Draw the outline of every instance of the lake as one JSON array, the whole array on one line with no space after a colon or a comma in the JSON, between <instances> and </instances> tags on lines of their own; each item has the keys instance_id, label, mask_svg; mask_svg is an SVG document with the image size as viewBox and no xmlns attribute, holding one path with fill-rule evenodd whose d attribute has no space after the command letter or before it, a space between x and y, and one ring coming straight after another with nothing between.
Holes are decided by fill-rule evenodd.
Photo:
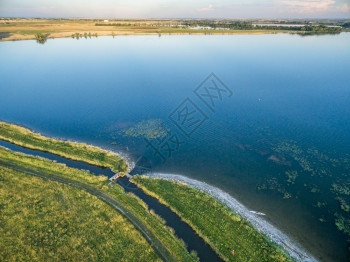
<instances>
[{"instance_id":1,"label":"lake","mask_svg":"<svg viewBox=\"0 0 350 262\"><path fill-rule=\"evenodd\" d=\"M90 39L50 39L43 45L33 41L1 42L0 87L0 119L23 125L50 136L86 142L129 155L135 161L138 172L151 172L176 173L207 182L224 190L251 209L265 213L267 220L289 235L322 261L346 261L349 257L346 233L340 230L349 232L350 216L350 73L350 32L337 35L305 36L283 34L259 35L182 35L101 37Z\"/></svg>"}]
</instances>

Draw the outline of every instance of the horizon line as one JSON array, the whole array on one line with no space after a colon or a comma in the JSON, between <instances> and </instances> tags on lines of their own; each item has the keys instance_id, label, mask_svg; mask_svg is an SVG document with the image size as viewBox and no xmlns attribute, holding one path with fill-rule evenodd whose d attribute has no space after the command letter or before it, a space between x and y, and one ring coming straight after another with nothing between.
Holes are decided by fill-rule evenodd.
<instances>
[{"instance_id":1,"label":"horizon line","mask_svg":"<svg viewBox=\"0 0 350 262\"><path fill-rule=\"evenodd\" d=\"M141 18L143 17L137 18L124 18L102 17L57 17L51 16L53 17L49 17L41 16L43 17L36 16L30 17L32 16L0 16L0 19L9 19L7 18L15 19L13 18L22 19L84 19L113 20L273 20L271 19L280 20L350 20L350 18L349 17L337 18L306 18L308 17L302 18L289 18L277 17L261 18L255 17L257 18L225 18L221 17L221 18L217 17L209 18L199 18L201 17L193 18L174 18L176 17L170 18Z\"/></svg>"}]
</instances>

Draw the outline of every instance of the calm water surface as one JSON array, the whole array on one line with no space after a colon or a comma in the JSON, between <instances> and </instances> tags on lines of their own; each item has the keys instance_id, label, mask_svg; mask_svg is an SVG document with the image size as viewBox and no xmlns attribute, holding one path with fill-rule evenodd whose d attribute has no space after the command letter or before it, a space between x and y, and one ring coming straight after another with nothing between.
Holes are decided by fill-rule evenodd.
<instances>
[{"instance_id":1,"label":"calm water surface","mask_svg":"<svg viewBox=\"0 0 350 262\"><path fill-rule=\"evenodd\" d=\"M157 171L183 174L209 183L224 189L250 208L267 214L266 219L290 235L322 261L346 261L349 257L346 235L337 229L349 227L350 183L350 48L350 33L344 33L334 36L258 35L210 36L146 36L102 37L95 39L60 39L48 40L43 46L34 41L0 42L0 54L2 62L0 66L0 119L21 124L48 135L91 143L113 150L127 152L141 166L147 166ZM181 142L170 154L162 147L163 160L141 137L126 136L124 131L143 121L162 122ZM229 97L223 92L222 100L213 97L216 109L212 110L193 92L211 72L215 73L233 94ZM188 137L175 123L179 107L188 105L189 100L205 119ZM152 145L164 144L162 139L151 139Z\"/></svg>"}]
</instances>

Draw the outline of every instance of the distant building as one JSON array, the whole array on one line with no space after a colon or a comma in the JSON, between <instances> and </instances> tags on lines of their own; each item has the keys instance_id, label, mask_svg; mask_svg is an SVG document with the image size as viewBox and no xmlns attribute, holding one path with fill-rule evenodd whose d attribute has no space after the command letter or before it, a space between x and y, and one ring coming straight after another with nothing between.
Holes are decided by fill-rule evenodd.
<instances>
[{"instance_id":1,"label":"distant building","mask_svg":"<svg viewBox=\"0 0 350 262\"><path fill-rule=\"evenodd\" d=\"M104 20L104 22L108 23L110 21L108 20Z\"/></svg>"}]
</instances>

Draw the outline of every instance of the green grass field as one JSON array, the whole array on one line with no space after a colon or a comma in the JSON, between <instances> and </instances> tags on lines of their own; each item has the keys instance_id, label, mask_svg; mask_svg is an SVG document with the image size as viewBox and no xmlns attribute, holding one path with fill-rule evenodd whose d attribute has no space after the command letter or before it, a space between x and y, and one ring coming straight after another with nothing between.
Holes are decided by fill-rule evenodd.
<instances>
[{"instance_id":1,"label":"green grass field","mask_svg":"<svg viewBox=\"0 0 350 262\"><path fill-rule=\"evenodd\" d=\"M15 153L0 146L0 167L9 166L40 174L48 174L52 176L60 177L83 183L106 193L117 200L138 219L146 226L146 229L150 231L160 240L164 247L178 261L195 261L198 259L190 255L185 246L184 242L176 237L173 230L167 227L162 219L157 216L147 208L146 204L134 195L129 193L125 193L123 189L118 185L109 186L109 181L107 177L103 176L96 176L84 170L73 169L61 164L39 157L30 156L20 153Z\"/></svg>"},{"instance_id":2,"label":"green grass field","mask_svg":"<svg viewBox=\"0 0 350 262\"><path fill-rule=\"evenodd\" d=\"M139 261L162 261L154 250L130 222L108 205L82 190L55 182L41 179L7 168L0 166L0 261Z\"/></svg>"},{"instance_id":3,"label":"green grass field","mask_svg":"<svg viewBox=\"0 0 350 262\"><path fill-rule=\"evenodd\" d=\"M293 261L282 249L271 242L263 235L255 230L251 225L215 199L209 195L201 191L183 184L163 179L151 179L145 176L136 176L131 179L148 194L157 198L164 204L168 206L175 212L199 234L225 261L254 261L267 262L278 261ZM233 256L232 250L235 251Z\"/></svg>"}]
</instances>

